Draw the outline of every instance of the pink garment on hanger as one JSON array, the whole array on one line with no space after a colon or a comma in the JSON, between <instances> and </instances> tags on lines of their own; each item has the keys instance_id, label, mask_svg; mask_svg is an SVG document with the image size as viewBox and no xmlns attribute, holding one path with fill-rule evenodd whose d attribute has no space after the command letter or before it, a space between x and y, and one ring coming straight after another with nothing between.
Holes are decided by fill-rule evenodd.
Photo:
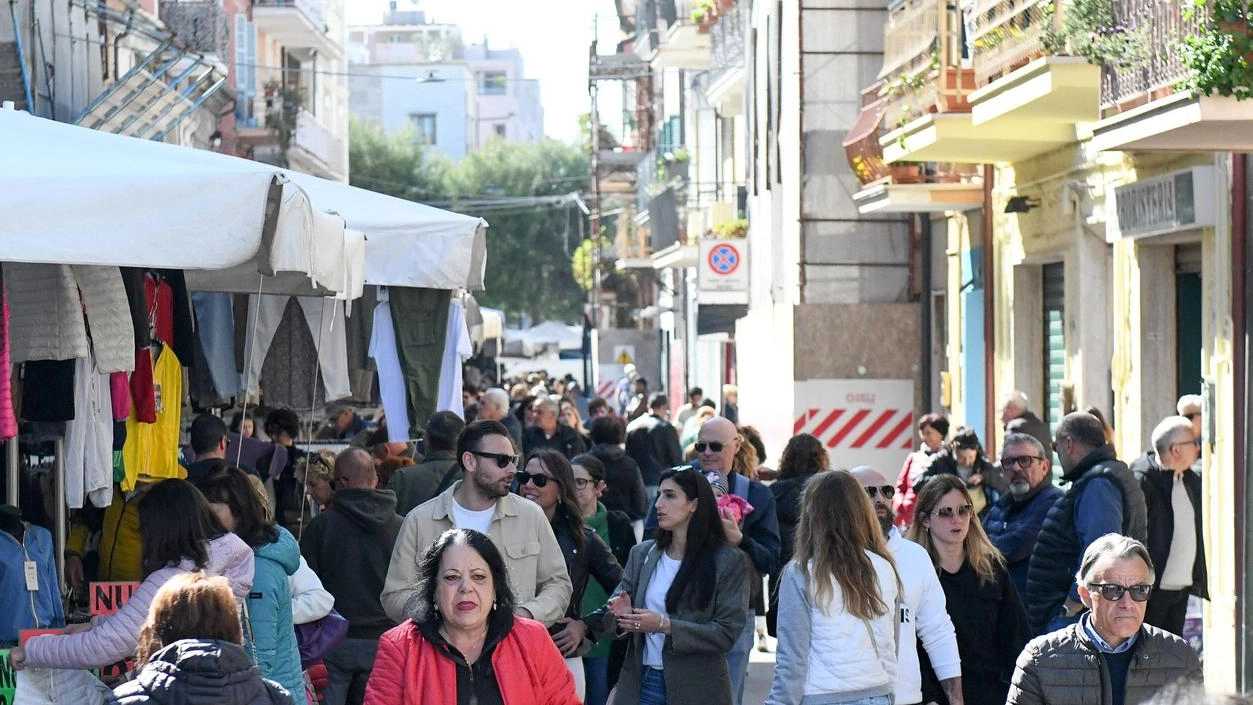
<instances>
[{"instance_id":1,"label":"pink garment on hanger","mask_svg":"<svg viewBox=\"0 0 1253 705\"><path fill-rule=\"evenodd\" d=\"M7 441L17 436L17 425L12 402L12 384L10 357L9 332L9 309L7 297L0 292L2 313L0 317L0 440Z\"/></svg>"},{"instance_id":2,"label":"pink garment on hanger","mask_svg":"<svg viewBox=\"0 0 1253 705\"><path fill-rule=\"evenodd\" d=\"M130 417L131 398L128 374L124 372L112 372L110 376L110 390L113 421L123 421Z\"/></svg>"}]
</instances>

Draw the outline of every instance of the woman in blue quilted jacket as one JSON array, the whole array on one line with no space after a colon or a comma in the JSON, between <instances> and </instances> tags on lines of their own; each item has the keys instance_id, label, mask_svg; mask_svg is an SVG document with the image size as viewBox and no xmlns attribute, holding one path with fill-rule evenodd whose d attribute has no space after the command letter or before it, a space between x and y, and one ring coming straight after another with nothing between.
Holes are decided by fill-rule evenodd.
<instances>
[{"instance_id":1,"label":"woman in blue quilted jacket","mask_svg":"<svg viewBox=\"0 0 1253 705\"><path fill-rule=\"evenodd\" d=\"M270 518L263 500L253 488L244 472L236 467L223 467L201 478L196 483L224 525L253 549L255 570L253 586L246 603L245 648L260 666L262 675L279 683L300 702L304 701L304 683L292 615L292 599L287 579L299 569L300 559L299 546L294 537Z\"/></svg>"}]
</instances>

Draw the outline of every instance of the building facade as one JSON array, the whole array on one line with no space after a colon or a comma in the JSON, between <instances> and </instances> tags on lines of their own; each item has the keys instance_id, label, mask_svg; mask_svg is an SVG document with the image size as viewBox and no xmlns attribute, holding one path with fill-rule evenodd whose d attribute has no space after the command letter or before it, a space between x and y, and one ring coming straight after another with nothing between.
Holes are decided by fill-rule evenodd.
<instances>
[{"instance_id":1,"label":"building facade","mask_svg":"<svg viewBox=\"0 0 1253 705\"><path fill-rule=\"evenodd\" d=\"M352 104L355 117L382 125L389 133L409 127L416 142L456 162L492 138L518 142L536 142L543 138L543 111L540 102L538 81L525 78L523 57L517 49L493 50L486 44L464 44L459 28L454 25L427 23L424 12L391 10L380 25L354 26L349 32Z\"/></svg>"}]
</instances>

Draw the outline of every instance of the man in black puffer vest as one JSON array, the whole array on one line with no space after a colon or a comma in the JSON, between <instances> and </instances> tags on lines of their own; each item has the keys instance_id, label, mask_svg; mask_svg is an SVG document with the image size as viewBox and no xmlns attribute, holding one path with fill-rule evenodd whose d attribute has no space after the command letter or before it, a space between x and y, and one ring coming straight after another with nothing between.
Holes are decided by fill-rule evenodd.
<instances>
[{"instance_id":1,"label":"man in black puffer vest","mask_svg":"<svg viewBox=\"0 0 1253 705\"><path fill-rule=\"evenodd\" d=\"M1037 635L1050 632L1075 622L1084 609L1078 595L1075 576L1081 558L1088 545L1107 533L1123 534L1142 542L1147 538L1147 511L1143 493L1133 473L1115 455L1113 447L1106 443L1102 423L1089 413L1075 412L1064 417L1057 428L1054 446L1063 468L1062 481L1072 485L1048 512L1030 560L1025 601L1033 630Z\"/></svg>"}]
</instances>

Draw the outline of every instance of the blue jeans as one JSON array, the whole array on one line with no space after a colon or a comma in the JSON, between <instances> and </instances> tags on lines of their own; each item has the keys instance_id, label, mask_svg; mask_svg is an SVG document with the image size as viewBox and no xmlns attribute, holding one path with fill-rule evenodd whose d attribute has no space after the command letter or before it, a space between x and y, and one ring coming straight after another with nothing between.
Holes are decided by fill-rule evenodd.
<instances>
[{"instance_id":1,"label":"blue jeans","mask_svg":"<svg viewBox=\"0 0 1253 705\"><path fill-rule=\"evenodd\" d=\"M644 666L642 669L641 688L638 703L642 705L668 705L664 676L662 670Z\"/></svg>"},{"instance_id":2,"label":"blue jeans","mask_svg":"<svg viewBox=\"0 0 1253 705\"><path fill-rule=\"evenodd\" d=\"M608 655L599 657L583 657L586 684L585 705L605 705L608 695Z\"/></svg>"},{"instance_id":3,"label":"blue jeans","mask_svg":"<svg viewBox=\"0 0 1253 705\"><path fill-rule=\"evenodd\" d=\"M755 635L755 614L750 610L747 616L746 626L727 655L727 660L731 682L731 691L734 704L741 705L747 668L749 660L749 654L753 646Z\"/></svg>"},{"instance_id":4,"label":"blue jeans","mask_svg":"<svg viewBox=\"0 0 1253 705\"><path fill-rule=\"evenodd\" d=\"M843 702L839 705L893 705L894 701L894 696L888 696L876 696Z\"/></svg>"}]
</instances>

